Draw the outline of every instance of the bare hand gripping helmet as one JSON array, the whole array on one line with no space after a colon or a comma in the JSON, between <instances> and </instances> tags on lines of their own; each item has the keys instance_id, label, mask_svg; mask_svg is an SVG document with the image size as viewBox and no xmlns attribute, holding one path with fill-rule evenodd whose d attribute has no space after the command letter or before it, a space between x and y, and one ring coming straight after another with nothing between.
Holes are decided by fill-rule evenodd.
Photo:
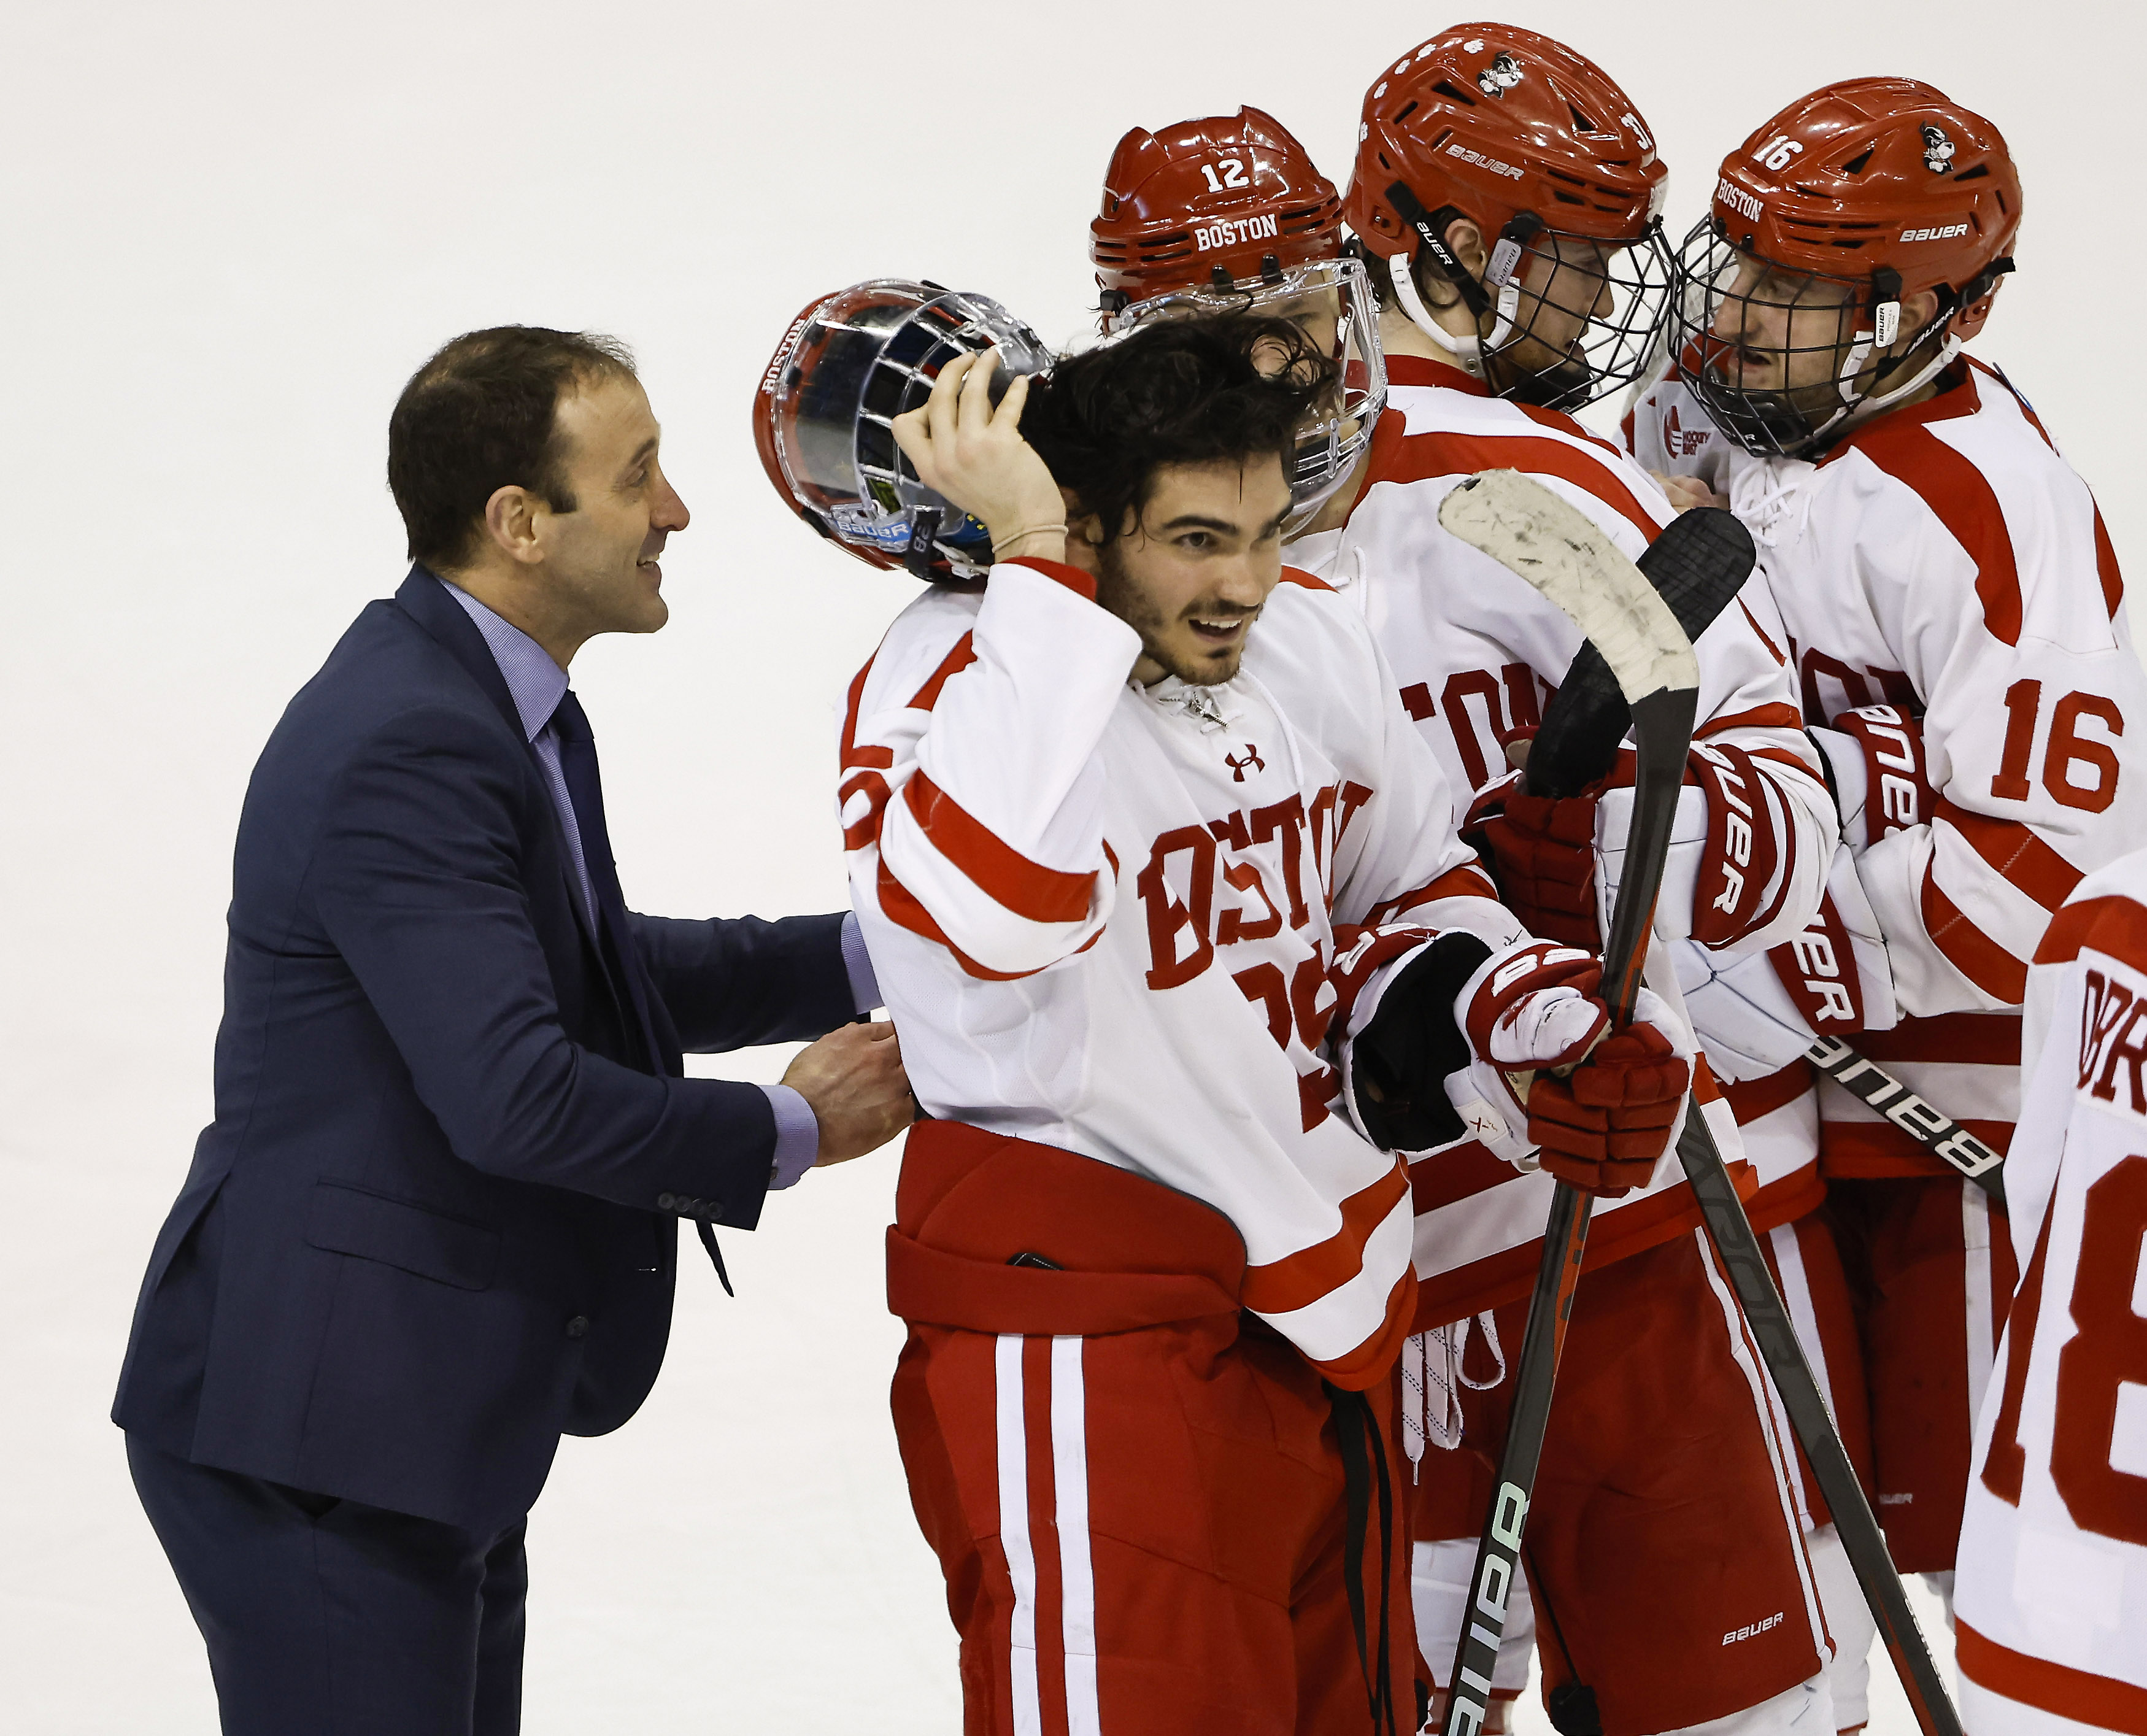
<instances>
[{"instance_id":1,"label":"bare hand gripping helmet","mask_svg":"<svg viewBox=\"0 0 2147 1736\"><path fill-rule=\"evenodd\" d=\"M992 386L995 402L1015 376L1043 371L1053 358L1033 332L994 300L923 282L876 278L813 300L792 323L762 378L753 403L756 447L773 486L818 533L873 565L942 583L972 578L992 563L988 528L923 484L893 439L892 420L925 403L941 368L956 356L999 346L1003 365Z\"/></svg>"}]
</instances>

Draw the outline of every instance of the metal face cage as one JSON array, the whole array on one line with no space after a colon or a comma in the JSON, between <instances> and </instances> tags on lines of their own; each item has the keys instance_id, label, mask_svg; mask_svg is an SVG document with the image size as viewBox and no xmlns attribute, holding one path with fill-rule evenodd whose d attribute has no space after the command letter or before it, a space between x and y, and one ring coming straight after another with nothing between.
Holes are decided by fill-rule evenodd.
<instances>
[{"instance_id":1,"label":"metal face cage","mask_svg":"<svg viewBox=\"0 0 2147 1736\"><path fill-rule=\"evenodd\" d=\"M1895 336L1884 315L1898 318L1899 300L1886 301L1871 282L1775 268L1733 247L1717 218L1710 216L1691 230L1679 249L1669 329L1679 370L1718 426L1744 450L1759 455L1794 456L1809 451L1860 405L1870 383L1864 377L1874 347L1892 343Z\"/></svg>"},{"instance_id":2,"label":"metal face cage","mask_svg":"<svg viewBox=\"0 0 2147 1736\"><path fill-rule=\"evenodd\" d=\"M1673 258L1658 219L1652 219L1639 240L1619 246L1541 228L1523 241L1502 236L1487 265L1484 286L1497 311L1494 329L1482 342L1484 377L1496 392L1519 402L1569 413L1637 381L1647 374L1659 352L1674 278ZM1528 287L1539 260L1549 268L1539 289Z\"/></svg>"},{"instance_id":3,"label":"metal face cage","mask_svg":"<svg viewBox=\"0 0 2147 1736\"><path fill-rule=\"evenodd\" d=\"M1299 431L1290 478L1292 513L1285 533L1301 528L1343 484L1368 443L1387 398L1386 367L1378 334L1377 305L1364 263L1353 257L1311 262L1283 268L1270 259L1262 275L1169 292L1128 306L1106 319L1109 333L1116 337L1152 318L1238 313L1287 320L1299 326L1337 365L1337 393Z\"/></svg>"},{"instance_id":4,"label":"metal face cage","mask_svg":"<svg viewBox=\"0 0 2147 1736\"><path fill-rule=\"evenodd\" d=\"M1002 364L991 388L995 403L1015 376L1046 369L1053 357L1033 332L990 298L923 283L889 279L862 283L816 308L791 347L775 387L774 437L783 469L798 505L830 536L903 565L923 578L972 578L992 563L986 527L923 485L893 439L893 418L924 403L942 368L957 356L999 346Z\"/></svg>"}]
</instances>

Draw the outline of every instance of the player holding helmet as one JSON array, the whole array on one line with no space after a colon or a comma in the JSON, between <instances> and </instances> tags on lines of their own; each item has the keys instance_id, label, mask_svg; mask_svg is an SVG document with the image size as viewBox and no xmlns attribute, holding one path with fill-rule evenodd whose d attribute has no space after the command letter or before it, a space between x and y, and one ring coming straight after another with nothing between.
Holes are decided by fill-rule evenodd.
<instances>
[{"instance_id":1,"label":"player holding helmet","mask_svg":"<svg viewBox=\"0 0 2147 1736\"><path fill-rule=\"evenodd\" d=\"M1383 323L1390 404L1323 515L1330 528L1292 547L1369 614L1410 710L1456 786L1476 790L1505 773L1504 744L1532 723L1579 644L1576 629L1526 586L1438 528L1437 504L1455 482L1484 467L1526 470L1578 503L1636 554L1671 513L1649 478L1545 404L1574 403L1637 374L1668 274L1653 219L1662 172L1630 104L1589 63L1531 33L1484 25L1450 32L1409 57L1373 90L1349 209L1392 305ZM1680 1178L1626 1194L1633 1179L1544 1158L1554 1174L1625 1198L1600 1208L1531 1523L1533 1568L1558 1623L1545 1658L1552 1682L1586 1683L1612 1736L1678 1728L1771 1702L1739 1729L1785 1728L1822 1703L1794 1518L1753 1523L1785 1502L1772 1416ZM1702 639L1704 733L1664 905L1716 946L1759 948L1808 919L1832 837L1832 811L1804 749L1785 672L1753 618L1734 608ZM1269 293L1284 240L1298 263L1342 254L1334 192L1284 130L1250 111L1122 141L1091 242L1109 319L1124 323L1191 298ZM1516 1343L1551 1188L1467 1143L1416 1166L1420 1327L1462 1323L1405 1364L1421 1428L1427 1385L1457 1398L1470 1319L1483 1313L1489 1349ZM1417 1617L1427 1661L1442 1677L1452 1656L1486 1489L1469 1488L1475 1460L1439 1454L1416 1494L1418 1546ZM1579 838L1582 864L1562 889L1519 881L1536 932L1598 946L1593 800L1509 817L1519 853L1543 856L1529 824ZM1468 1442L1496 1453L1504 1388L1469 1404ZM1784 1618L1726 1647L1723 1618L1749 1603ZM1623 793L1601 803L1604 839L1615 854ZM1245 159L1242 184L1226 198L1227 155ZM1741 863L1726 855L1731 816L1744 832ZM1778 1199L1810 1183L1766 1175ZM1460 1426L1445 1413L1429 1420L1450 1442ZM1203 228L1235 244L1202 252ZM1583 110L1602 133L1577 134Z\"/></svg>"},{"instance_id":2,"label":"player holding helmet","mask_svg":"<svg viewBox=\"0 0 2147 1736\"><path fill-rule=\"evenodd\" d=\"M1355 608L1281 559L1301 428L1332 393L1332 363L1294 323L1237 316L1153 322L992 398L995 355L973 351L1008 323L989 303L880 284L807 310L768 368L756 414L778 487L826 521L953 513L989 528L986 582L953 568L899 617L849 693L840 793L854 898L927 1119L910 1135L889 1243L889 1300L911 1323L893 1405L919 1521L941 1558L962 1643L967 1731L1399 1733L1412 1727L1414 1659L1391 1452L1393 1365L1414 1313L1409 1173L1375 1132L1407 1114L1459 1132L1458 1102L1506 1103L1514 1158L1546 1138L1600 1163L1614 1143L1658 1156L1680 1120L1690 1071L1674 1018L1644 996L1639 1025L1607 1038L1592 959L1524 935L1455 834L1449 795ZM1358 1058L1438 1053L1436 1101L1403 1102L1368 1088ZM857 457L888 415L903 458L883 475ZM1509 1071L1571 1065L1563 1085L1515 1101Z\"/></svg>"},{"instance_id":3,"label":"player holding helmet","mask_svg":"<svg viewBox=\"0 0 2147 1736\"><path fill-rule=\"evenodd\" d=\"M1814 1031L1843 1036L2000 1150L2016 1119L2022 985L2047 922L2081 878L2141 837L2147 802L2122 745L2147 710L2147 685L2131 647L2116 560L2091 495L2003 374L1959 353L1982 326L2011 260L2023 206L2019 177L1997 128L1926 84L1879 78L1834 83L1789 104L1724 159L1707 217L1683 246L1671 370L1628 418L1628 442L1643 463L1726 499L1754 533L1799 679L1804 717L1828 755L1846 826L1833 908L1794 945L1726 972L1692 957L1679 963L1711 1054L1808 1121L1811 1073L1799 1058ZM1838 1399L1861 1348L1870 1406L1878 1508L1897 1563L1947 1588L1969 1465L1970 1432L2016 1273L2003 1224L1984 1194L1829 1082L1818 1093L1827 1209L1859 1304L1856 1338L1825 1346ZM1774 1243L1791 1295L1823 1237L1810 1223Z\"/></svg>"}]
</instances>

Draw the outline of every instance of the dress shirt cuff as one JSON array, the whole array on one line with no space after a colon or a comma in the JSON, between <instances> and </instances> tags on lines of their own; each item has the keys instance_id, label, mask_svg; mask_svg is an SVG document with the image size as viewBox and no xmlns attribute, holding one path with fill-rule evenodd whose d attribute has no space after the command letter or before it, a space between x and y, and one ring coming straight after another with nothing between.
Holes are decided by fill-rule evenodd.
<instances>
[{"instance_id":1,"label":"dress shirt cuff","mask_svg":"<svg viewBox=\"0 0 2147 1736\"><path fill-rule=\"evenodd\" d=\"M770 1191L790 1188L812 1167L817 1156L818 1137L817 1118L807 1100L794 1088L778 1084L762 1087L768 1098L776 1123L776 1138Z\"/></svg>"},{"instance_id":2,"label":"dress shirt cuff","mask_svg":"<svg viewBox=\"0 0 2147 1736\"><path fill-rule=\"evenodd\" d=\"M844 913L840 931L842 952L856 1011L862 1015L880 1008L883 1003L874 970L863 938L858 917L853 911Z\"/></svg>"}]
</instances>

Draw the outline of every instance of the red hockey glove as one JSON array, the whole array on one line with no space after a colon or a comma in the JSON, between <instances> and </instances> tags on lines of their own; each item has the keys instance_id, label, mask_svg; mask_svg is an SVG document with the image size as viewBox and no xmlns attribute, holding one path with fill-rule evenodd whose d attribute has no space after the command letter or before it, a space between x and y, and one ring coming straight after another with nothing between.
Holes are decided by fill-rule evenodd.
<instances>
[{"instance_id":1,"label":"red hockey glove","mask_svg":"<svg viewBox=\"0 0 2147 1736\"><path fill-rule=\"evenodd\" d=\"M1689 758L1654 926L1667 937L1690 936L1707 947L1726 947L1764 925L1779 903L1779 832L1784 822L1781 800L1741 748L1700 746ZM1621 749L1617 767L1605 780L1574 797L1554 799L1526 794L1517 781L1485 793L1503 792L1503 813L1483 822L1480 833L1495 862L1505 902L1533 932L1570 945L1599 951L1604 912L1614 903L1631 813L1634 756Z\"/></svg>"},{"instance_id":2,"label":"red hockey glove","mask_svg":"<svg viewBox=\"0 0 2147 1736\"><path fill-rule=\"evenodd\" d=\"M1561 799L1528 794L1518 776L1485 792L1485 798L1503 798L1503 811L1484 819L1479 828L1484 843L1494 858L1504 901L1532 933L1586 951L1600 951L1595 881L1596 791Z\"/></svg>"},{"instance_id":3,"label":"red hockey glove","mask_svg":"<svg viewBox=\"0 0 2147 1736\"><path fill-rule=\"evenodd\" d=\"M1651 1023L1638 1023L1604 1039L1567 1078L1539 1073L1529 1096L1529 1136L1539 1148L1541 1167L1560 1181L1599 1197L1616 1198L1648 1183L1669 1143L1690 1083L1690 1066L1662 1031Z\"/></svg>"}]
</instances>

